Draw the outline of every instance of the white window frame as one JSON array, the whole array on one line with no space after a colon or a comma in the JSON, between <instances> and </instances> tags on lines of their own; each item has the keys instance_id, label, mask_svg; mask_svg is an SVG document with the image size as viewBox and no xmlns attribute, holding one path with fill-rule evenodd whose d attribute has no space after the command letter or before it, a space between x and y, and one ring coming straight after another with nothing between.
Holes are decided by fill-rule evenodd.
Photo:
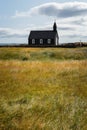
<instances>
[{"instance_id":1,"label":"white window frame","mask_svg":"<svg viewBox=\"0 0 87 130\"><path fill-rule=\"evenodd\" d=\"M35 39L32 39L32 44L35 44Z\"/></svg>"},{"instance_id":2,"label":"white window frame","mask_svg":"<svg viewBox=\"0 0 87 130\"><path fill-rule=\"evenodd\" d=\"M43 39L40 39L40 44L43 44Z\"/></svg>"},{"instance_id":3,"label":"white window frame","mask_svg":"<svg viewBox=\"0 0 87 130\"><path fill-rule=\"evenodd\" d=\"M51 39L49 39L47 40L48 44L51 44Z\"/></svg>"}]
</instances>

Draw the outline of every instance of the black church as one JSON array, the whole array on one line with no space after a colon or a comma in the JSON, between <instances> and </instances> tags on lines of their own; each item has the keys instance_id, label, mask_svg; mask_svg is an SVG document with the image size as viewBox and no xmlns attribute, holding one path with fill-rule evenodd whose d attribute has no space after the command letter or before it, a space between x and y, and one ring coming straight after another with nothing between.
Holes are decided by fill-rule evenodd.
<instances>
[{"instance_id":1,"label":"black church","mask_svg":"<svg viewBox=\"0 0 87 130\"><path fill-rule=\"evenodd\" d=\"M59 36L58 35L56 22L54 22L53 29L54 30L43 30L37 31L39 30L31 31L29 36L28 39L28 45L31 46L38 46L36 47L40 46L44 47L45 46L58 46L59 44Z\"/></svg>"}]
</instances>

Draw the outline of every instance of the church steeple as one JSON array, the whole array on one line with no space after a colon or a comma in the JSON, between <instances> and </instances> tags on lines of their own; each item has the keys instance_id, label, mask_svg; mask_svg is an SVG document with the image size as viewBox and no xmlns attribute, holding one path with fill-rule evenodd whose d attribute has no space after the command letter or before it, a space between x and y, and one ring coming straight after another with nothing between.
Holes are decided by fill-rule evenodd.
<instances>
[{"instance_id":1,"label":"church steeple","mask_svg":"<svg viewBox=\"0 0 87 130\"><path fill-rule=\"evenodd\" d=\"M56 22L54 22L53 29L53 31L57 31L57 27Z\"/></svg>"}]
</instances>

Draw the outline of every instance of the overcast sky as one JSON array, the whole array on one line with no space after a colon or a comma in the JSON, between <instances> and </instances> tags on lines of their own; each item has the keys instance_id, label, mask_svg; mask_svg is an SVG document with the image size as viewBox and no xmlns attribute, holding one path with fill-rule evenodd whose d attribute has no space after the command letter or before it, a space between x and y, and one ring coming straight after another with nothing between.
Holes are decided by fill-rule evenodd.
<instances>
[{"instance_id":1,"label":"overcast sky","mask_svg":"<svg viewBox=\"0 0 87 130\"><path fill-rule=\"evenodd\" d=\"M27 41L30 30L45 30L52 29L54 21L56 21L57 24L60 41L60 43L73 42L80 41L87 41L87 0L76 0L78 1L70 0L52 0L54 1L48 0L0 0L0 43L27 43Z\"/></svg>"}]
</instances>

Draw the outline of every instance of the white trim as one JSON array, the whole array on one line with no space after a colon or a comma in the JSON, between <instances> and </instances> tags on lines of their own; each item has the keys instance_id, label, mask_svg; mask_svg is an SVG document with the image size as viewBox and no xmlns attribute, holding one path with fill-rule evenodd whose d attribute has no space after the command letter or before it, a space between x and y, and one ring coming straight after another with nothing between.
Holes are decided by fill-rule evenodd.
<instances>
[{"instance_id":1,"label":"white trim","mask_svg":"<svg viewBox=\"0 0 87 130\"><path fill-rule=\"evenodd\" d=\"M58 44L58 39L56 35L55 43L56 41L56 47Z\"/></svg>"}]
</instances>

